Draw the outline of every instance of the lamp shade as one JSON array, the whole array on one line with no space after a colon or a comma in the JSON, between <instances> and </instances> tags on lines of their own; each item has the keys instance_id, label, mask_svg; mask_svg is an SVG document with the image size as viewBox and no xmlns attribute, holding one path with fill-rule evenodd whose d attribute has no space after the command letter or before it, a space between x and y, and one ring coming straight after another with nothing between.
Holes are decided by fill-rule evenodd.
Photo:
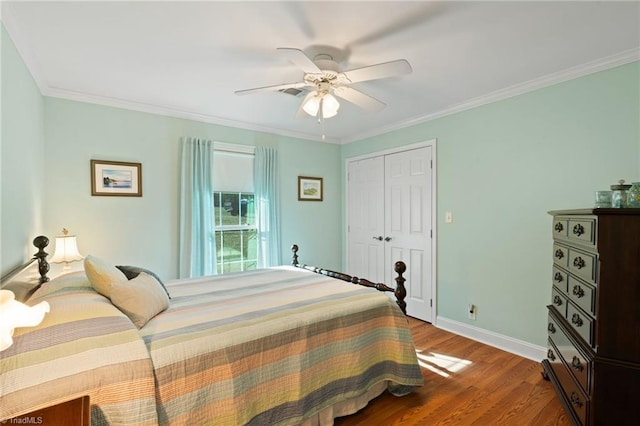
<instances>
[{"instance_id":1,"label":"lamp shade","mask_svg":"<svg viewBox=\"0 0 640 426\"><path fill-rule=\"evenodd\" d=\"M336 98L332 95L328 93L322 99L322 113L324 118L330 118L336 115L340 106L340 105Z\"/></svg>"},{"instance_id":2,"label":"lamp shade","mask_svg":"<svg viewBox=\"0 0 640 426\"><path fill-rule=\"evenodd\" d=\"M309 94L303 102L302 109L308 114L315 117L321 110L322 118L330 118L336 115L340 106L338 101L331 93L320 91L314 91Z\"/></svg>"},{"instance_id":3,"label":"lamp shade","mask_svg":"<svg viewBox=\"0 0 640 426\"><path fill-rule=\"evenodd\" d=\"M315 117L319 110L321 97L317 91L314 91L309 94L305 100L303 106L303 110L308 114Z\"/></svg>"},{"instance_id":4,"label":"lamp shade","mask_svg":"<svg viewBox=\"0 0 640 426\"><path fill-rule=\"evenodd\" d=\"M79 252L77 246L76 236L67 235L68 231L63 228L63 235L56 237L55 253L49 262L54 263L67 263L82 260L83 256Z\"/></svg>"},{"instance_id":5,"label":"lamp shade","mask_svg":"<svg viewBox=\"0 0 640 426\"><path fill-rule=\"evenodd\" d=\"M32 327L38 325L43 320L45 313L50 312L50 305L45 301L31 307L17 301L16 302L14 293L8 290L0 290L0 352L12 346L14 329L20 327Z\"/></svg>"}]
</instances>

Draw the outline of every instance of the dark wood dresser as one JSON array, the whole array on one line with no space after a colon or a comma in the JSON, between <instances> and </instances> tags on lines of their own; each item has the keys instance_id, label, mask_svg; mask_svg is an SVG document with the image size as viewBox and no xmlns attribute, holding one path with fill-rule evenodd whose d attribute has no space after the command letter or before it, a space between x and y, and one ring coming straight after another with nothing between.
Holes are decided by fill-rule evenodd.
<instances>
[{"instance_id":1,"label":"dark wood dresser","mask_svg":"<svg viewBox=\"0 0 640 426\"><path fill-rule=\"evenodd\" d=\"M640 209L596 209L553 211L553 235L552 304L548 306L548 358L542 361L545 376L551 380L561 401L575 425L639 425L640 401Z\"/></svg>"}]
</instances>

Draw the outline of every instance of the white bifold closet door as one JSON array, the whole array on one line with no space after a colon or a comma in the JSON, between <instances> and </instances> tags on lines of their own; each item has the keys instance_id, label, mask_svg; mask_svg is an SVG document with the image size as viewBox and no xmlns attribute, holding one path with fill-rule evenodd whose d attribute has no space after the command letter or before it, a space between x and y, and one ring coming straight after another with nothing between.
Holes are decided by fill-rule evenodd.
<instances>
[{"instance_id":1,"label":"white bifold closet door","mask_svg":"<svg viewBox=\"0 0 640 426\"><path fill-rule=\"evenodd\" d=\"M427 146L348 162L348 273L395 287L393 266L396 261L401 260L407 264L406 280L407 292L406 302L408 315L427 321L432 321L432 217L432 160L431 147Z\"/></svg>"}]
</instances>

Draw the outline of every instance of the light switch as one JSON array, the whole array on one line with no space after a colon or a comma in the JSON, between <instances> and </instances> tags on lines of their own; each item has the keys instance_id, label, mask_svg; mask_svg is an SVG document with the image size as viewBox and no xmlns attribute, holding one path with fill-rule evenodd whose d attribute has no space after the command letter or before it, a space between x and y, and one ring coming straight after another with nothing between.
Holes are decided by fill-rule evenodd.
<instances>
[{"instance_id":1,"label":"light switch","mask_svg":"<svg viewBox=\"0 0 640 426\"><path fill-rule=\"evenodd\" d=\"M453 219L452 212L446 212L445 215L445 222L448 223L452 223Z\"/></svg>"}]
</instances>

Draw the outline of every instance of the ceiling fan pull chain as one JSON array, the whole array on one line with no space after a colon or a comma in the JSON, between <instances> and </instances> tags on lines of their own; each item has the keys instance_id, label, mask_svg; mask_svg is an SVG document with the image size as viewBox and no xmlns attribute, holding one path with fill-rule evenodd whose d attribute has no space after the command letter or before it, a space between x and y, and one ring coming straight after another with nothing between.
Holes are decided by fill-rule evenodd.
<instances>
[{"instance_id":1,"label":"ceiling fan pull chain","mask_svg":"<svg viewBox=\"0 0 640 426\"><path fill-rule=\"evenodd\" d=\"M321 97L320 102L318 114L318 122L321 126L321 138L324 142L325 138L325 130L324 132L325 126L324 122L325 123L323 111L323 105L324 99L322 98Z\"/></svg>"}]
</instances>

